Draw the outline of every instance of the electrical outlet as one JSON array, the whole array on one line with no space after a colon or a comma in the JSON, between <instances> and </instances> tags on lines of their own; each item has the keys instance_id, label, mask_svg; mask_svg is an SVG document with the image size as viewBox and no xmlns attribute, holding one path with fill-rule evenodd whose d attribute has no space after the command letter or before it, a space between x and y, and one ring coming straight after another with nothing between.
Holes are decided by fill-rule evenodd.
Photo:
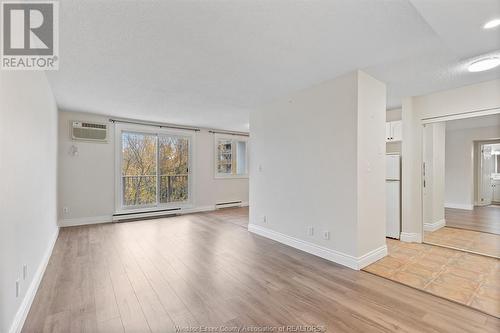
<instances>
[{"instance_id":1,"label":"electrical outlet","mask_svg":"<svg viewBox=\"0 0 500 333\"><path fill-rule=\"evenodd\" d=\"M27 278L27 272L28 274L27 269L27 264L24 264L23 267L23 280L26 280Z\"/></svg>"},{"instance_id":2,"label":"electrical outlet","mask_svg":"<svg viewBox=\"0 0 500 333\"><path fill-rule=\"evenodd\" d=\"M323 237L325 240L329 240L330 238L330 232L328 231L324 231L323 233Z\"/></svg>"},{"instance_id":3,"label":"electrical outlet","mask_svg":"<svg viewBox=\"0 0 500 333\"><path fill-rule=\"evenodd\" d=\"M17 299L20 295L20 281L18 280L16 280L15 293Z\"/></svg>"},{"instance_id":4,"label":"electrical outlet","mask_svg":"<svg viewBox=\"0 0 500 333\"><path fill-rule=\"evenodd\" d=\"M309 226L307 229L307 232L309 236L313 236L314 232L314 230L313 226Z\"/></svg>"},{"instance_id":5,"label":"electrical outlet","mask_svg":"<svg viewBox=\"0 0 500 333\"><path fill-rule=\"evenodd\" d=\"M262 223L267 223L267 216L263 216L262 219Z\"/></svg>"},{"instance_id":6,"label":"electrical outlet","mask_svg":"<svg viewBox=\"0 0 500 333\"><path fill-rule=\"evenodd\" d=\"M64 214L68 214L70 211L69 207L63 207L63 212Z\"/></svg>"}]
</instances>

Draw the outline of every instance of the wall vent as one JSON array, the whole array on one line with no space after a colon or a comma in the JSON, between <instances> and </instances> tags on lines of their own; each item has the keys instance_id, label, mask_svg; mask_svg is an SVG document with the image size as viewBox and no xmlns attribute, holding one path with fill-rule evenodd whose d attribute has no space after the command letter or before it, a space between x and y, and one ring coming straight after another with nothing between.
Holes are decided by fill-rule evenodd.
<instances>
[{"instance_id":1,"label":"wall vent","mask_svg":"<svg viewBox=\"0 0 500 333\"><path fill-rule=\"evenodd\" d=\"M107 142L108 138L108 126L107 124L76 121L72 121L71 131L71 135L73 140L83 141L102 142Z\"/></svg>"}]
</instances>

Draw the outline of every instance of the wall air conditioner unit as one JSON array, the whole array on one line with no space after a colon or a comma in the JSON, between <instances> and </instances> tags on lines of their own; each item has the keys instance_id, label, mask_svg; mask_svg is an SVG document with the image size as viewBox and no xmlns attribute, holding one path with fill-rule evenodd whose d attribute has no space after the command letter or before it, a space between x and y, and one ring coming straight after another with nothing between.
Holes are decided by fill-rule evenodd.
<instances>
[{"instance_id":1,"label":"wall air conditioner unit","mask_svg":"<svg viewBox=\"0 0 500 333\"><path fill-rule=\"evenodd\" d=\"M86 122L76 121L72 121L71 125L71 136L73 140L84 141L100 142L105 143L108 139L108 124Z\"/></svg>"}]
</instances>

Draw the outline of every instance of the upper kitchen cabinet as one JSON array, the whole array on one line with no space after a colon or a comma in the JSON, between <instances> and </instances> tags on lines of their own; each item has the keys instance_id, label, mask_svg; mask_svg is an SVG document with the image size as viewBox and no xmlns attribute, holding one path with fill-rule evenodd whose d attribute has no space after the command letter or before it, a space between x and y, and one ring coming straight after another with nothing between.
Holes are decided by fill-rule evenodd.
<instances>
[{"instance_id":1,"label":"upper kitchen cabinet","mask_svg":"<svg viewBox=\"0 0 500 333\"><path fill-rule=\"evenodd\" d=\"M386 142L392 142L401 141L402 139L402 121L398 120L400 121L395 121L387 122L386 125Z\"/></svg>"}]
</instances>

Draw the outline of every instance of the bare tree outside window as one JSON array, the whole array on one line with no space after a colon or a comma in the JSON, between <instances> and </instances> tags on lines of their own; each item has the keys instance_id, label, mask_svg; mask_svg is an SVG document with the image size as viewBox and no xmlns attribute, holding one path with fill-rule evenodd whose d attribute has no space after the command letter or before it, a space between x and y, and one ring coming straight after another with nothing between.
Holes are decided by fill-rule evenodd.
<instances>
[{"instance_id":1,"label":"bare tree outside window","mask_svg":"<svg viewBox=\"0 0 500 333\"><path fill-rule=\"evenodd\" d=\"M163 203L185 201L188 199L189 146L189 140L186 138L174 136L159 136L159 155L160 189L160 202Z\"/></svg>"},{"instance_id":2,"label":"bare tree outside window","mask_svg":"<svg viewBox=\"0 0 500 333\"><path fill-rule=\"evenodd\" d=\"M139 206L153 206L159 203L182 202L188 200L189 180L189 138L180 136L150 134L130 132L122 132L122 187L123 205L128 207ZM159 191L158 201L157 203L157 191Z\"/></svg>"},{"instance_id":3,"label":"bare tree outside window","mask_svg":"<svg viewBox=\"0 0 500 333\"><path fill-rule=\"evenodd\" d=\"M156 200L156 136L136 133L124 132L122 135L122 152L123 206L142 206L155 204Z\"/></svg>"}]
</instances>

